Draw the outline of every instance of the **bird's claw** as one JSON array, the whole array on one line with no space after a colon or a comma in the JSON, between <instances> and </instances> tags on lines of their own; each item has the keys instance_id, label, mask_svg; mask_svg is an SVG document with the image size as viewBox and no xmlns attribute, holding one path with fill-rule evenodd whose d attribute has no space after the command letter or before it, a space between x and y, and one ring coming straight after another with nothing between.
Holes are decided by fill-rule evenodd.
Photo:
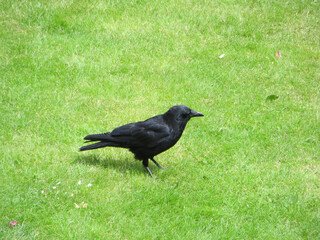
<instances>
[{"instance_id":1,"label":"bird's claw","mask_svg":"<svg viewBox=\"0 0 320 240\"><path fill-rule=\"evenodd\" d=\"M151 171L148 167L144 166L147 171L152 178L154 178L154 177Z\"/></svg>"},{"instance_id":2,"label":"bird's claw","mask_svg":"<svg viewBox=\"0 0 320 240\"><path fill-rule=\"evenodd\" d=\"M164 170L165 169L167 169L163 167L157 162L152 158L150 159L160 168Z\"/></svg>"}]
</instances>

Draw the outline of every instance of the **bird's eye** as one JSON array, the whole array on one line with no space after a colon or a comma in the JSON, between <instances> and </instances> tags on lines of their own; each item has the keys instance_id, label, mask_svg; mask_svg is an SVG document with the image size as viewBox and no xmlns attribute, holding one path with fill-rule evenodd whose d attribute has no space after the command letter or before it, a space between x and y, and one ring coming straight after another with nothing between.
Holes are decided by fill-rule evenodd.
<instances>
[{"instance_id":1,"label":"bird's eye","mask_svg":"<svg viewBox=\"0 0 320 240\"><path fill-rule=\"evenodd\" d=\"M182 114L182 118L187 118L188 116L188 114Z\"/></svg>"}]
</instances>

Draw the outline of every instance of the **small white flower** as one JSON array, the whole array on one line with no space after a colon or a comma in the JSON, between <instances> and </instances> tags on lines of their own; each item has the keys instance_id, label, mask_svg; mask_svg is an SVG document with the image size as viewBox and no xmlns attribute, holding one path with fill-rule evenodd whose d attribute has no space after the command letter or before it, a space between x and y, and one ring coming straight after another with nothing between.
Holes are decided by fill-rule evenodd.
<instances>
[{"instance_id":1,"label":"small white flower","mask_svg":"<svg viewBox=\"0 0 320 240\"><path fill-rule=\"evenodd\" d=\"M57 185L61 184L61 182L59 182L55 185Z\"/></svg>"},{"instance_id":2,"label":"small white flower","mask_svg":"<svg viewBox=\"0 0 320 240\"><path fill-rule=\"evenodd\" d=\"M44 194L44 190L42 190L41 193Z\"/></svg>"},{"instance_id":3,"label":"small white flower","mask_svg":"<svg viewBox=\"0 0 320 240\"><path fill-rule=\"evenodd\" d=\"M219 132L226 129L227 128L221 127L219 130Z\"/></svg>"},{"instance_id":4,"label":"small white flower","mask_svg":"<svg viewBox=\"0 0 320 240\"><path fill-rule=\"evenodd\" d=\"M78 183L78 185L81 185L81 179Z\"/></svg>"},{"instance_id":5,"label":"small white flower","mask_svg":"<svg viewBox=\"0 0 320 240\"><path fill-rule=\"evenodd\" d=\"M87 187L91 187L92 185L90 182L87 186Z\"/></svg>"},{"instance_id":6,"label":"small white flower","mask_svg":"<svg viewBox=\"0 0 320 240\"><path fill-rule=\"evenodd\" d=\"M53 186L53 189L56 189L56 186Z\"/></svg>"},{"instance_id":7,"label":"small white flower","mask_svg":"<svg viewBox=\"0 0 320 240\"><path fill-rule=\"evenodd\" d=\"M225 54L223 54L218 57L221 59L226 56L225 55Z\"/></svg>"}]
</instances>

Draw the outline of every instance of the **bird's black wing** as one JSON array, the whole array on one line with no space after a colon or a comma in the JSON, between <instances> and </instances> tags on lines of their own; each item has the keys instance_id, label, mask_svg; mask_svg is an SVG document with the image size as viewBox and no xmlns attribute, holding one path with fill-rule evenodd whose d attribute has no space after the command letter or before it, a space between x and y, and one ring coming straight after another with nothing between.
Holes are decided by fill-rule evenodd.
<instances>
[{"instance_id":1,"label":"bird's black wing","mask_svg":"<svg viewBox=\"0 0 320 240\"><path fill-rule=\"evenodd\" d=\"M163 142L166 138L170 136L170 130L168 126L162 122L156 121L147 121L127 124L117 128L113 130L110 134L110 136L116 139L120 140L127 142L130 147L145 147L152 148Z\"/></svg>"}]
</instances>

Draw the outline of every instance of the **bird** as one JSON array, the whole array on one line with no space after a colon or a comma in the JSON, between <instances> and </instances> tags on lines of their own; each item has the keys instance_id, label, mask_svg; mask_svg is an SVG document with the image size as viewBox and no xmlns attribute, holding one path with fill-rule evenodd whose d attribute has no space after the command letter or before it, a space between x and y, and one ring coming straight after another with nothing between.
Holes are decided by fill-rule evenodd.
<instances>
[{"instance_id":1,"label":"bird","mask_svg":"<svg viewBox=\"0 0 320 240\"><path fill-rule=\"evenodd\" d=\"M92 143L92 144L80 147L79 151L91 150L106 147L116 147L129 149L134 155L137 160L141 160L144 167L152 178L155 178L148 166L150 160L159 168L164 169L158 162L154 160L155 156L167 150L175 145L180 138L188 122L191 118L204 116L202 113L195 111L184 105L177 105L170 108L168 111L163 114L152 117L144 121L126 124L116 128L110 132L88 135L84 137L85 143Z\"/></svg>"}]
</instances>

